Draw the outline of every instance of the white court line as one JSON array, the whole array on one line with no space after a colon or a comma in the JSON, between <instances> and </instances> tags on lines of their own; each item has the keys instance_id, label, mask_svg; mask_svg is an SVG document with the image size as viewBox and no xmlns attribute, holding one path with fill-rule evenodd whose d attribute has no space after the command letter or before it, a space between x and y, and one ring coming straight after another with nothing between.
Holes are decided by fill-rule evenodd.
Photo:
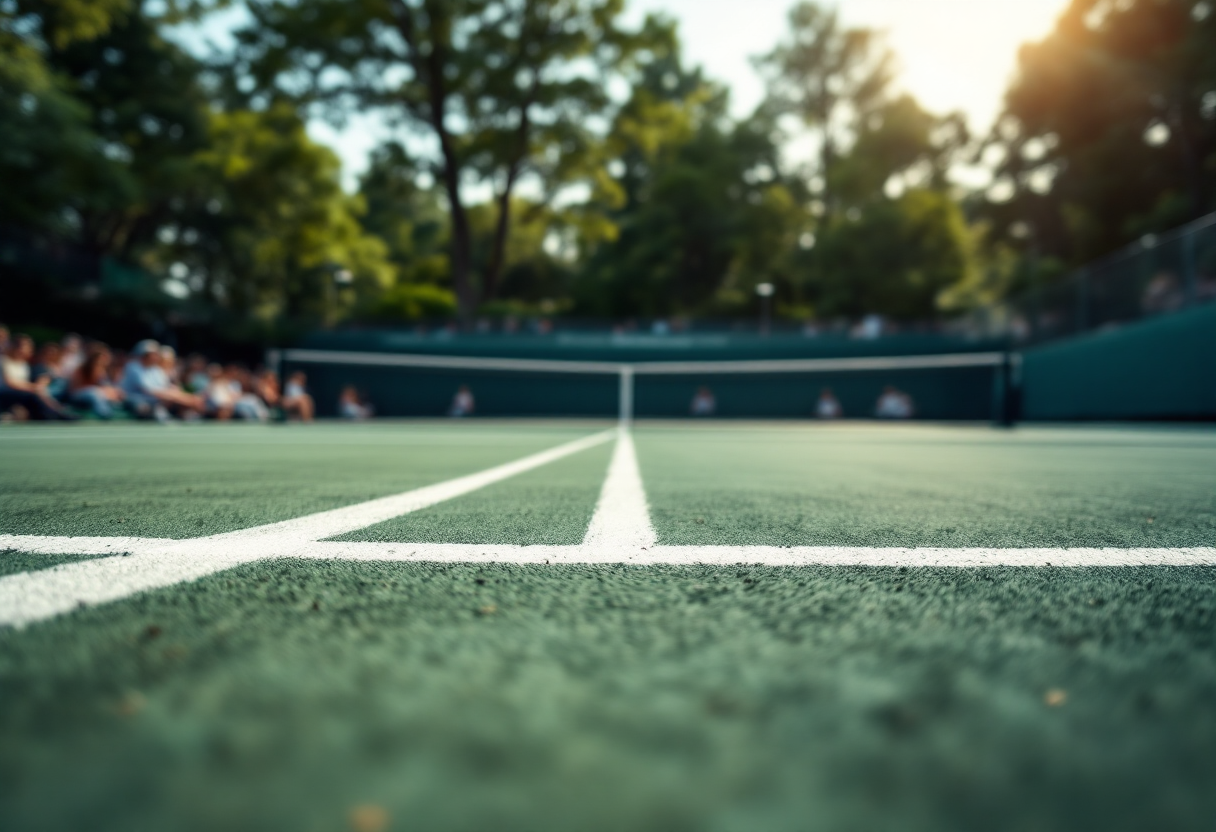
<instances>
[{"instance_id":1,"label":"white court line","mask_svg":"<svg viewBox=\"0 0 1216 832\"><path fill-rule=\"evenodd\" d=\"M611 564L645 566L840 566L973 568L994 567L1046 567L1216 566L1216 547L1162 548L930 548L711 546L656 546L644 550L579 546L532 546L363 542L317 542L293 552L292 557L330 560L457 563L558 564Z\"/></svg>"},{"instance_id":2,"label":"white court line","mask_svg":"<svg viewBox=\"0 0 1216 832\"><path fill-rule=\"evenodd\" d=\"M652 548L658 540L651 521L632 437L628 430L621 430L597 505L583 542L583 549L600 550L638 550Z\"/></svg>"},{"instance_id":3,"label":"white court line","mask_svg":"<svg viewBox=\"0 0 1216 832\"><path fill-rule=\"evenodd\" d=\"M98 538L84 538L78 546L71 538L49 538L61 554L102 554L128 550L131 554L61 565L48 569L0 577L0 625L20 626L61 614L77 607L116 600L143 591L172 585L267 557L288 557L312 542L362 528L448 500L603 443L616 436L616 430L609 430L485 471L376 500L264 526L189 540L156 541L123 539L112 549L98 550ZM46 551L47 539L34 536L0 535L0 549Z\"/></svg>"}]
</instances>

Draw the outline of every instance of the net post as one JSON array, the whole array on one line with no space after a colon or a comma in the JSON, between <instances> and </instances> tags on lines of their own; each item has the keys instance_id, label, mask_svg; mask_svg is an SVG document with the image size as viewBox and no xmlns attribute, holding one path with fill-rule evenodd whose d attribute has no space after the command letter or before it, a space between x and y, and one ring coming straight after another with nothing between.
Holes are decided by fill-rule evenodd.
<instances>
[{"instance_id":1,"label":"net post","mask_svg":"<svg viewBox=\"0 0 1216 832\"><path fill-rule=\"evenodd\" d=\"M1019 416L1020 407L1021 371L1021 355L1014 352L1010 345L1003 350L1001 361L997 368L996 412L994 420L998 426L1006 428L1015 427Z\"/></svg>"},{"instance_id":2,"label":"net post","mask_svg":"<svg viewBox=\"0 0 1216 832\"><path fill-rule=\"evenodd\" d=\"M633 367L629 365L621 365L619 372L619 427L628 428L632 422L633 414L634 374Z\"/></svg>"}]
</instances>

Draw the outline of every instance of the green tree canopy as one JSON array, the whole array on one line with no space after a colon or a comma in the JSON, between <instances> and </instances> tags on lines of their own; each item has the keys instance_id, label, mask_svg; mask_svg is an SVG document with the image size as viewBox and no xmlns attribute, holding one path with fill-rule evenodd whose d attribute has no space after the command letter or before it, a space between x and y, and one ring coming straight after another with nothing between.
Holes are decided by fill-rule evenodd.
<instances>
[{"instance_id":1,"label":"green tree canopy","mask_svg":"<svg viewBox=\"0 0 1216 832\"><path fill-rule=\"evenodd\" d=\"M988 210L1000 239L1077 264L1104 254L1148 232L1164 230L1216 208L1216 14L1207 0L1074 0L1047 39L1021 49L1018 75L1006 95L1005 112L991 141L1001 154Z\"/></svg>"},{"instance_id":2,"label":"green tree canopy","mask_svg":"<svg viewBox=\"0 0 1216 832\"><path fill-rule=\"evenodd\" d=\"M258 90L304 102L322 102L333 110L381 108L393 118L426 131L434 142L431 169L443 189L450 214L451 278L466 321L481 302L494 296L505 264L513 201L517 187L526 180L548 202L571 183L595 183L599 170L593 124L611 108L608 79L626 69L631 55L648 41L668 34L651 24L638 34L620 27L623 0L363 0L316 0L310 3L251 2L254 23L240 34L240 63ZM484 264L475 263L466 189L474 184L490 189L497 214L490 253Z\"/></svg>"},{"instance_id":3,"label":"green tree canopy","mask_svg":"<svg viewBox=\"0 0 1216 832\"><path fill-rule=\"evenodd\" d=\"M706 81L699 71L684 69L674 44L645 64L629 99L615 119L607 145L621 203L610 215L617 232L586 246L585 266L575 284L579 310L592 314L611 315L735 314L751 306L755 284L775 280L789 286L788 260L806 220L797 197L798 183L783 177L772 124L762 116L736 124L729 116L727 91Z\"/></svg>"},{"instance_id":4,"label":"green tree canopy","mask_svg":"<svg viewBox=\"0 0 1216 832\"><path fill-rule=\"evenodd\" d=\"M359 223L365 200L342 191L339 160L331 150L310 140L295 110L282 104L263 112L241 111L212 113L208 130L208 145L191 159L198 187L192 195L192 209L169 234L164 257L186 265L190 282L202 294L234 310L268 319L280 316L320 319L339 294L347 306L354 305L359 294L375 296L393 285L395 272L384 241L366 232Z\"/></svg>"}]
</instances>

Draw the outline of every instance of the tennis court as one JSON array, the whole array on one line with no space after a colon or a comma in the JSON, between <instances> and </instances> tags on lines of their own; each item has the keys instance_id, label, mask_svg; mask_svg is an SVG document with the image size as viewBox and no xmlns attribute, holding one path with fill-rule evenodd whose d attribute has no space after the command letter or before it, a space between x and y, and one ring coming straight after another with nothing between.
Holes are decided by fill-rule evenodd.
<instances>
[{"instance_id":1,"label":"tennis court","mask_svg":"<svg viewBox=\"0 0 1216 832\"><path fill-rule=\"evenodd\" d=\"M1203 828L1216 809L1216 434L1206 427L1081 428L719 422L486 422L340 425L23 428L0 432L0 826L15 828L217 829L238 816L249 829L927 829Z\"/></svg>"}]
</instances>

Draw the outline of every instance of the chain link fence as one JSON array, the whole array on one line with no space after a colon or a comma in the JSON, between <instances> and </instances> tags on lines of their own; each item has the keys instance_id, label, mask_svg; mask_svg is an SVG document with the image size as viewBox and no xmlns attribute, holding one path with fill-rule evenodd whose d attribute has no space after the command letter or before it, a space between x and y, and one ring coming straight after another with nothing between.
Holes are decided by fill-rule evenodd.
<instances>
[{"instance_id":1,"label":"chain link fence","mask_svg":"<svg viewBox=\"0 0 1216 832\"><path fill-rule=\"evenodd\" d=\"M1075 273L1063 282L1031 292L1011 302L1007 311L1008 332L1015 344L1037 343L1108 328L1216 301L1216 214L1212 214L1163 235L1147 235L1139 241Z\"/></svg>"}]
</instances>

